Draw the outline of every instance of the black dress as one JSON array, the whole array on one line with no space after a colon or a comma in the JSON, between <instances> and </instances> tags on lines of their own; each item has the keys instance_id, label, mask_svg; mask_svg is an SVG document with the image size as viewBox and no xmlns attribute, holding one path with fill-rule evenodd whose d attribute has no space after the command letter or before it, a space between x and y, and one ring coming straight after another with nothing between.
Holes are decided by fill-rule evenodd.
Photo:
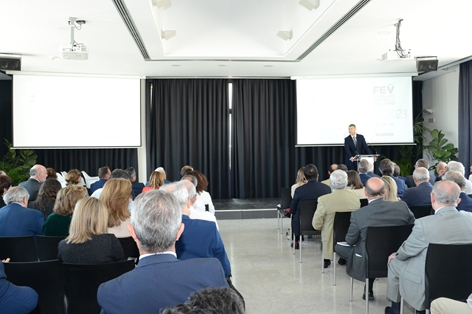
<instances>
[{"instance_id":1,"label":"black dress","mask_svg":"<svg viewBox=\"0 0 472 314\"><path fill-rule=\"evenodd\" d=\"M65 240L60 241L58 247L58 258L64 262L68 263L83 264L108 263L123 260L125 259L124 252L118 239L112 234L103 234L101 235L92 235L92 239L82 243L73 243L67 244Z\"/></svg>"}]
</instances>

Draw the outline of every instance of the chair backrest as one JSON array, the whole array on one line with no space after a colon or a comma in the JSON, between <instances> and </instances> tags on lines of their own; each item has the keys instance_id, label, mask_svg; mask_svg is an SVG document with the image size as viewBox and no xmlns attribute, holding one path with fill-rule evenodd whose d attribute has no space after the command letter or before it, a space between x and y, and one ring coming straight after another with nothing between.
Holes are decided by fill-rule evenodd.
<instances>
[{"instance_id":1,"label":"chair backrest","mask_svg":"<svg viewBox=\"0 0 472 314\"><path fill-rule=\"evenodd\" d=\"M281 198L280 202L281 206L282 209L289 208L291 204L292 199L291 194L291 188L281 188Z\"/></svg>"},{"instance_id":2,"label":"chair backrest","mask_svg":"<svg viewBox=\"0 0 472 314\"><path fill-rule=\"evenodd\" d=\"M11 262L33 262L38 260L35 241L34 236L23 236L19 237L0 237L0 261L9 257Z\"/></svg>"},{"instance_id":3,"label":"chair backrest","mask_svg":"<svg viewBox=\"0 0 472 314\"><path fill-rule=\"evenodd\" d=\"M58 245L61 240L65 239L65 237L63 236L36 236L37 245L38 253L38 259L41 261L52 260L57 259L58 251Z\"/></svg>"},{"instance_id":4,"label":"chair backrest","mask_svg":"<svg viewBox=\"0 0 472 314\"><path fill-rule=\"evenodd\" d=\"M138 258L140 255L137 245L133 238L130 236L131 237L122 238L118 238L125 254L125 257L129 257Z\"/></svg>"},{"instance_id":5,"label":"chair backrest","mask_svg":"<svg viewBox=\"0 0 472 314\"><path fill-rule=\"evenodd\" d=\"M347 233L350 225L351 212L336 212L335 215L333 231L334 229L334 245L338 242L344 242Z\"/></svg>"},{"instance_id":6,"label":"chair backrest","mask_svg":"<svg viewBox=\"0 0 472 314\"><path fill-rule=\"evenodd\" d=\"M64 285L63 274L61 268L61 261L57 260L34 262L17 262L4 263L5 273L9 281L18 286L27 286L33 288L38 294L38 304L36 308L32 313L65 313L64 294Z\"/></svg>"},{"instance_id":7,"label":"chair backrest","mask_svg":"<svg viewBox=\"0 0 472 314\"><path fill-rule=\"evenodd\" d=\"M439 297L445 297L465 302L472 290L472 272L467 261L472 260L472 244L436 244L430 243L427 252L425 264L426 286L425 297L426 295L426 308L430 309L430 303L435 299Z\"/></svg>"},{"instance_id":8,"label":"chair backrest","mask_svg":"<svg viewBox=\"0 0 472 314\"><path fill-rule=\"evenodd\" d=\"M78 313L100 313L100 307L97 301L97 293L99 285L105 282L115 278L135 268L134 260L126 260L118 262L99 264L73 264L63 263L63 267L65 284L65 292L67 297L69 314Z\"/></svg>"},{"instance_id":9,"label":"chair backrest","mask_svg":"<svg viewBox=\"0 0 472 314\"><path fill-rule=\"evenodd\" d=\"M360 199L361 208L362 207L367 206L368 204L368 199L366 198L362 198L364 199Z\"/></svg>"},{"instance_id":10,"label":"chair backrest","mask_svg":"<svg viewBox=\"0 0 472 314\"><path fill-rule=\"evenodd\" d=\"M317 207L317 201L309 200L311 201L301 201L299 211L300 235L314 235L321 234L321 231L318 231L313 228L312 223L313 217Z\"/></svg>"},{"instance_id":11,"label":"chair backrest","mask_svg":"<svg viewBox=\"0 0 472 314\"><path fill-rule=\"evenodd\" d=\"M432 210L433 210L431 205L426 205L428 206L409 206L410 210L411 210L415 217L415 219L417 219L430 215Z\"/></svg>"},{"instance_id":12,"label":"chair backrest","mask_svg":"<svg viewBox=\"0 0 472 314\"><path fill-rule=\"evenodd\" d=\"M378 278L387 277L388 271L387 263L389 255L397 251L400 246L408 237L412 231L413 225L403 225L401 226L392 226L370 227L367 228L366 239L366 254L367 252L366 273L369 278Z\"/></svg>"}]
</instances>

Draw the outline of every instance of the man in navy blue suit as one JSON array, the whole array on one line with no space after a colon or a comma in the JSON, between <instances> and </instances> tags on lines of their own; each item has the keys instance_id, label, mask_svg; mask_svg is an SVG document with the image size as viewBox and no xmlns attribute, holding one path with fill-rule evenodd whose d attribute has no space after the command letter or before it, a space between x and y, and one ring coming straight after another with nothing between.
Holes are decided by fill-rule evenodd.
<instances>
[{"instance_id":1,"label":"man in navy blue suit","mask_svg":"<svg viewBox=\"0 0 472 314\"><path fill-rule=\"evenodd\" d=\"M469 197L465 192L466 184L466 180L464 176L459 172L455 171L447 171L443 176L442 180L449 180L454 182L458 185L460 189L460 193L458 203L456 204L456 208L459 212L460 210L465 211L472 212L472 198Z\"/></svg>"},{"instance_id":2,"label":"man in navy blue suit","mask_svg":"<svg viewBox=\"0 0 472 314\"><path fill-rule=\"evenodd\" d=\"M431 194L433 187L429 181L430 180L429 173L427 169L422 167L417 167L413 173L413 179L416 187L412 187L405 190L403 194L402 199L408 206L426 206L431 205Z\"/></svg>"},{"instance_id":3,"label":"man in navy blue suit","mask_svg":"<svg viewBox=\"0 0 472 314\"><path fill-rule=\"evenodd\" d=\"M38 294L32 288L23 286L17 286L9 282L5 274L3 263L0 260L0 313L29 313L34 310L37 304L38 300Z\"/></svg>"},{"instance_id":4,"label":"man in navy blue suit","mask_svg":"<svg viewBox=\"0 0 472 314\"><path fill-rule=\"evenodd\" d=\"M111 174L111 171L109 167L107 166L105 166L98 169L98 174L99 180L90 185L90 190L89 192L91 196L97 189L101 189L107 181L109 178Z\"/></svg>"},{"instance_id":5,"label":"man in navy blue suit","mask_svg":"<svg viewBox=\"0 0 472 314\"><path fill-rule=\"evenodd\" d=\"M402 180L393 176L394 166L394 164L390 159L386 158L381 161L379 165L379 169L382 174L382 175L389 176L394 180L397 186L397 196L402 199L403 194L406 189L406 186L405 181Z\"/></svg>"},{"instance_id":6,"label":"man in navy blue suit","mask_svg":"<svg viewBox=\"0 0 472 314\"><path fill-rule=\"evenodd\" d=\"M97 294L97 299L103 313L111 314L116 313L160 313L160 309L184 303L193 292L209 287L228 287L220 262L214 258L202 258L183 260L176 259L175 243L184 231L181 209L178 202L174 196L164 191L153 190L139 195L135 200L133 206L133 213L129 230L140 251L140 258L137 267L131 271L100 285Z\"/></svg>"},{"instance_id":7,"label":"man in navy blue suit","mask_svg":"<svg viewBox=\"0 0 472 314\"><path fill-rule=\"evenodd\" d=\"M27 190L22 187L11 187L6 193L3 198L7 205L0 209L0 236L20 236L43 235L42 228L44 222L44 216L40 211L27 208L29 195Z\"/></svg>"},{"instance_id":8,"label":"man in navy blue suit","mask_svg":"<svg viewBox=\"0 0 472 314\"><path fill-rule=\"evenodd\" d=\"M361 181L364 186L366 185L367 180L368 180L372 177L368 174L369 166L369 161L366 159L362 159L358 164L358 170Z\"/></svg>"},{"instance_id":9,"label":"man in navy blue suit","mask_svg":"<svg viewBox=\"0 0 472 314\"><path fill-rule=\"evenodd\" d=\"M356 134L356 126L353 124L349 124L349 135L345 138L344 143L344 147L346 154L346 164L349 170L357 170L357 163L355 160L355 156L365 154L372 154L365 140L364 136L360 134Z\"/></svg>"},{"instance_id":10,"label":"man in navy blue suit","mask_svg":"<svg viewBox=\"0 0 472 314\"><path fill-rule=\"evenodd\" d=\"M317 181L319 175L318 170L316 166L312 164L305 165L304 173L307 183L301 186L296 189L292 200L290 208L290 212L292 215L292 231L295 238L295 249L299 249L299 242L298 242L300 234L299 216L300 208L300 202L305 201L312 200L317 201L319 196L331 193L331 188L328 186Z\"/></svg>"}]
</instances>

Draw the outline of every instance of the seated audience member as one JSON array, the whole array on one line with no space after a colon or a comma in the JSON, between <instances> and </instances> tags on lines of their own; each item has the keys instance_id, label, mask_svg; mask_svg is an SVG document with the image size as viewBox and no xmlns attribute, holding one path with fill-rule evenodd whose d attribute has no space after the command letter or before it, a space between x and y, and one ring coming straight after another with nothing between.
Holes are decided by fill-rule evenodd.
<instances>
[{"instance_id":1,"label":"seated audience member","mask_svg":"<svg viewBox=\"0 0 472 314\"><path fill-rule=\"evenodd\" d=\"M131 177L129 175L125 170L119 169L114 169L109 177L109 179L116 178L122 178L131 181ZM91 196L96 198L99 199L100 197L101 191L102 193L103 188L99 188L93 192ZM132 194L131 197L133 196ZM131 206L130 209L131 211Z\"/></svg>"},{"instance_id":2,"label":"seated audience member","mask_svg":"<svg viewBox=\"0 0 472 314\"><path fill-rule=\"evenodd\" d=\"M7 175L6 172L5 172L1 170L0 171L0 176L3 175ZM472 167L472 166L471 165L471 167Z\"/></svg>"},{"instance_id":3,"label":"seated audience member","mask_svg":"<svg viewBox=\"0 0 472 314\"><path fill-rule=\"evenodd\" d=\"M90 193L91 195L98 189L102 188L109 178L111 174L111 171L109 167L107 166L105 166L98 169L98 174L99 180L95 182L90 185Z\"/></svg>"},{"instance_id":4,"label":"seated audience member","mask_svg":"<svg viewBox=\"0 0 472 314\"><path fill-rule=\"evenodd\" d=\"M1 196L0 201L0 208L6 205L3 199L3 198L6 193L10 188L12 185L12 180L9 176L5 175L0 175L0 192Z\"/></svg>"},{"instance_id":5,"label":"seated audience member","mask_svg":"<svg viewBox=\"0 0 472 314\"><path fill-rule=\"evenodd\" d=\"M46 180L47 176L47 171L45 167L41 165L37 164L30 169L30 178L26 181L19 183L18 186L25 188L28 192L30 196L28 201L32 201L36 200L41 184Z\"/></svg>"},{"instance_id":6,"label":"seated audience member","mask_svg":"<svg viewBox=\"0 0 472 314\"><path fill-rule=\"evenodd\" d=\"M456 203L456 209L460 211L463 211L472 212L472 198L471 198L464 192L465 190L465 182L466 180L464 176L460 173L456 171L447 171L443 176L443 180L447 180L451 181L455 183L459 186L461 192L460 193L458 203Z\"/></svg>"},{"instance_id":7,"label":"seated audience member","mask_svg":"<svg viewBox=\"0 0 472 314\"><path fill-rule=\"evenodd\" d=\"M20 187L11 187L6 193L3 198L6 204L7 205L0 209L0 236L6 236L11 237L16 236L20 236L43 235L42 228L44 221L44 216L39 211L27 208L29 195L27 189Z\"/></svg>"},{"instance_id":8,"label":"seated audience member","mask_svg":"<svg viewBox=\"0 0 472 314\"><path fill-rule=\"evenodd\" d=\"M414 167L415 169L419 167L422 167L428 170L429 176L430 177L429 181L431 185L435 185L434 184L436 181L436 176L433 174L429 172L429 164L427 160L425 159L418 159L415 164ZM410 176L407 176L405 181L408 188L412 187L416 187L416 185L413 178L413 175L408 175Z\"/></svg>"},{"instance_id":9,"label":"seated audience member","mask_svg":"<svg viewBox=\"0 0 472 314\"><path fill-rule=\"evenodd\" d=\"M327 268L331 263L330 259L333 259L334 242L333 235L334 220L336 212L351 212L360 208L360 201L357 193L350 189L346 189L348 178L347 173L341 170L336 170L330 174L332 193L321 196L318 199L317 207L312 222L313 228L317 230L321 230L321 235L324 260L324 268ZM340 259L339 263L343 265L345 264L345 260ZM354 170L349 170L357 173Z\"/></svg>"},{"instance_id":10,"label":"seated audience member","mask_svg":"<svg viewBox=\"0 0 472 314\"><path fill-rule=\"evenodd\" d=\"M454 171L458 172L462 175L465 176L465 169L463 164L457 161L449 161L446 167L446 172L450 171ZM465 191L463 191L467 194L472 194L472 182L468 180L466 180L465 183Z\"/></svg>"},{"instance_id":11,"label":"seated audience member","mask_svg":"<svg viewBox=\"0 0 472 314\"><path fill-rule=\"evenodd\" d=\"M384 197L386 193L384 182L379 178L372 178L367 181L365 191L369 204L351 213L350 225L346 237L346 242L349 246L336 244L335 249L336 253L341 257L348 260L346 271L350 277L361 281L365 281L366 275L366 250L365 245L367 228L373 226L389 226L406 225L414 223L415 219L413 214L404 202L393 202L385 201ZM374 300L373 289L373 284L376 278L369 278L369 300ZM365 293L362 298L365 299Z\"/></svg>"},{"instance_id":12,"label":"seated audience member","mask_svg":"<svg viewBox=\"0 0 472 314\"><path fill-rule=\"evenodd\" d=\"M56 171L52 168L46 168L47 174L47 178L50 178L58 180L57 179L57 175Z\"/></svg>"},{"instance_id":13,"label":"seated audience member","mask_svg":"<svg viewBox=\"0 0 472 314\"><path fill-rule=\"evenodd\" d=\"M349 170L347 173L347 188L355 191L360 199L365 199L366 197L364 191L365 190L364 186L361 181L360 176L357 171L353 170Z\"/></svg>"},{"instance_id":14,"label":"seated audience member","mask_svg":"<svg viewBox=\"0 0 472 314\"><path fill-rule=\"evenodd\" d=\"M166 173L165 169L163 167L159 167L154 170L163 174L164 184L168 184L172 182L168 180L167 181Z\"/></svg>"},{"instance_id":15,"label":"seated audience member","mask_svg":"<svg viewBox=\"0 0 472 314\"><path fill-rule=\"evenodd\" d=\"M195 186L191 181L185 180L181 180L180 183L184 185L187 189L190 201L189 213L190 213L189 217L192 219L197 219L211 221L215 223L218 230L218 225L215 216L209 212L203 212L195 210L193 206L195 202L197 199L197 195Z\"/></svg>"},{"instance_id":16,"label":"seated audience member","mask_svg":"<svg viewBox=\"0 0 472 314\"><path fill-rule=\"evenodd\" d=\"M413 173L413 179L415 183L416 187L412 187L405 190L402 199L409 206L426 206L431 205L431 199L430 194L432 190L433 186L429 183L429 173L427 169L422 167L417 167Z\"/></svg>"},{"instance_id":17,"label":"seated audience member","mask_svg":"<svg viewBox=\"0 0 472 314\"><path fill-rule=\"evenodd\" d=\"M44 235L49 236L69 236L69 228L76 203L81 199L87 196L87 192L85 187L73 185L61 189L58 193L56 199L53 209L53 213L49 215L44 223L43 228Z\"/></svg>"},{"instance_id":18,"label":"seated audience member","mask_svg":"<svg viewBox=\"0 0 472 314\"><path fill-rule=\"evenodd\" d=\"M386 158L380 162L379 169L383 176L390 176L395 182L397 186L397 195L400 199L406 189L406 186L405 181L394 177L393 178L394 164L390 159Z\"/></svg>"},{"instance_id":19,"label":"seated audience member","mask_svg":"<svg viewBox=\"0 0 472 314\"><path fill-rule=\"evenodd\" d=\"M330 184L331 184L330 180L330 176L334 171L338 169L338 165L336 164L334 164L330 165L330 166L328 170L328 178L320 182L327 185L331 187ZM293 198L293 194L292 192L292 196Z\"/></svg>"},{"instance_id":20,"label":"seated audience member","mask_svg":"<svg viewBox=\"0 0 472 314\"><path fill-rule=\"evenodd\" d=\"M362 159L358 164L358 169L359 175L361 182L365 187L367 180L371 178L371 176L367 174L367 173L369 169L369 161L366 159Z\"/></svg>"},{"instance_id":21,"label":"seated audience member","mask_svg":"<svg viewBox=\"0 0 472 314\"><path fill-rule=\"evenodd\" d=\"M463 302L443 297L434 300L431 304L430 310L431 314L472 314L472 308L467 302ZM472 293L467 299L472 299Z\"/></svg>"},{"instance_id":22,"label":"seated audience member","mask_svg":"<svg viewBox=\"0 0 472 314\"><path fill-rule=\"evenodd\" d=\"M184 226L183 232L175 245L177 258L181 260L185 260L193 258L206 258L213 257L219 260L224 270L225 277L231 277L231 269L229 260L227 256L223 242L215 224L204 220L190 219L189 216L190 199L187 190L184 185L178 182L165 185L160 189L175 196L181 207L182 215L182 222Z\"/></svg>"},{"instance_id":23,"label":"seated audience member","mask_svg":"<svg viewBox=\"0 0 472 314\"><path fill-rule=\"evenodd\" d=\"M436 182L441 181L442 179L443 174L447 171L447 164L445 162L441 161L436 165L436 171L437 175L436 178Z\"/></svg>"},{"instance_id":24,"label":"seated audience member","mask_svg":"<svg viewBox=\"0 0 472 314\"><path fill-rule=\"evenodd\" d=\"M206 205L208 205L209 213L215 214L215 208L213 204L212 199L210 195L206 190L209 183L206 177L202 172L195 170L186 173L195 177L196 177L198 182L196 186L197 196L198 196L197 200L194 205L194 209L201 211L206 211Z\"/></svg>"},{"instance_id":25,"label":"seated audience member","mask_svg":"<svg viewBox=\"0 0 472 314\"><path fill-rule=\"evenodd\" d=\"M131 222L130 218L131 216L129 209L129 204L131 200L131 184L129 180L123 179L116 179L112 178L106 183L100 196L100 199L108 211L108 233L114 234L118 238L131 237L128 226Z\"/></svg>"},{"instance_id":26,"label":"seated audience member","mask_svg":"<svg viewBox=\"0 0 472 314\"><path fill-rule=\"evenodd\" d=\"M178 260L175 251L175 244L184 230L180 205L172 194L156 190L141 194L135 199L131 220L130 231L137 244L141 255L137 267L133 270L105 283L101 284L98 290L97 299L104 313L111 314L120 313L118 314L136 313L137 309L142 313L159 313L161 309L186 302L192 293L208 287L228 287L220 262L213 258Z\"/></svg>"},{"instance_id":27,"label":"seated audience member","mask_svg":"<svg viewBox=\"0 0 472 314\"><path fill-rule=\"evenodd\" d=\"M232 314L242 314L246 313L245 310L244 303L240 296L232 289L224 287L218 288L206 288L192 294L187 301L183 304L178 305L172 308L168 308L163 311L162 314L177 314L200 313L225 314L231 313Z\"/></svg>"},{"instance_id":28,"label":"seated audience member","mask_svg":"<svg viewBox=\"0 0 472 314\"><path fill-rule=\"evenodd\" d=\"M410 305L417 310L424 310L426 306L425 301L425 260L429 243L449 244L472 243L472 215L463 215L456 210L455 205L459 200L460 189L454 182L444 180L434 185L431 195L431 203L436 214L417 219L410 235L397 251L391 254L388 260L387 296L392 302L392 306L385 309L385 313L399 313L400 296ZM463 261L450 261L454 263Z\"/></svg>"},{"instance_id":29,"label":"seated audience member","mask_svg":"<svg viewBox=\"0 0 472 314\"><path fill-rule=\"evenodd\" d=\"M189 171L193 171L195 169L192 166L186 165L182 167L180 171L180 177L183 178Z\"/></svg>"},{"instance_id":30,"label":"seated audience member","mask_svg":"<svg viewBox=\"0 0 472 314\"><path fill-rule=\"evenodd\" d=\"M399 201L397 190L397 186L395 182L392 177L388 176L383 176L379 178L384 182L385 189L385 193L384 200L387 201Z\"/></svg>"},{"instance_id":31,"label":"seated audience member","mask_svg":"<svg viewBox=\"0 0 472 314\"><path fill-rule=\"evenodd\" d=\"M28 203L28 208L39 210L44 216L45 221L51 213L52 214L57 195L59 191L62 187L60 182L53 178L48 178L41 186L36 200Z\"/></svg>"},{"instance_id":32,"label":"seated audience member","mask_svg":"<svg viewBox=\"0 0 472 314\"><path fill-rule=\"evenodd\" d=\"M65 175L66 186L74 186L72 185L80 186L84 186L81 184L82 176L81 172L77 169L72 169Z\"/></svg>"},{"instance_id":33,"label":"seated audience member","mask_svg":"<svg viewBox=\"0 0 472 314\"><path fill-rule=\"evenodd\" d=\"M338 166L337 170L342 170L346 172L347 173L349 169L348 169L347 165L343 164L338 164Z\"/></svg>"},{"instance_id":34,"label":"seated audience member","mask_svg":"<svg viewBox=\"0 0 472 314\"><path fill-rule=\"evenodd\" d=\"M108 211L104 204L98 199L91 197L85 197L77 202L69 229L69 236L65 239L59 242L58 249L58 258L64 262L68 263L85 264L108 263L123 260L125 257L122 247L115 235L107 233L108 227Z\"/></svg>"},{"instance_id":35,"label":"seated audience member","mask_svg":"<svg viewBox=\"0 0 472 314\"><path fill-rule=\"evenodd\" d=\"M304 167L302 167L298 170L297 175L296 182L291 187L291 198L292 196L292 199L296 189L297 188L303 185L307 182L304 175Z\"/></svg>"},{"instance_id":36,"label":"seated audience member","mask_svg":"<svg viewBox=\"0 0 472 314\"><path fill-rule=\"evenodd\" d=\"M0 262L0 313L6 313L25 314L29 313L35 309L37 305L38 299L38 295L36 291L29 287L21 286L17 286L9 282L5 274L4 267L2 262Z\"/></svg>"},{"instance_id":37,"label":"seated audience member","mask_svg":"<svg viewBox=\"0 0 472 314\"><path fill-rule=\"evenodd\" d=\"M164 185L164 176L161 172L155 171L150 175L149 182L149 186L147 186L142 189L142 193L144 193L148 192L152 190L157 190L162 186Z\"/></svg>"},{"instance_id":38,"label":"seated audience member","mask_svg":"<svg viewBox=\"0 0 472 314\"><path fill-rule=\"evenodd\" d=\"M130 167L125 170L130 176L131 177L132 191L135 197L142 193L142 191L145 186L143 183L137 181L136 170L132 167Z\"/></svg>"}]
</instances>

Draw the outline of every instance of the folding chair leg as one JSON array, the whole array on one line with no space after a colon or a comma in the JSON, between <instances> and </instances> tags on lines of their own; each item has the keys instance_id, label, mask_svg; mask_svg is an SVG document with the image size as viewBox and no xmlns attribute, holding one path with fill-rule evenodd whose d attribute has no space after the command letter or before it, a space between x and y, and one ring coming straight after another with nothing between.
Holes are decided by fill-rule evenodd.
<instances>
[{"instance_id":1,"label":"folding chair leg","mask_svg":"<svg viewBox=\"0 0 472 314\"><path fill-rule=\"evenodd\" d=\"M365 289L365 293L366 309L366 314L369 314L369 300L368 296L369 296L368 292L369 282L369 278L366 278Z\"/></svg>"},{"instance_id":2,"label":"folding chair leg","mask_svg":"<svg viewBox=\"0 0 472 314\"><path fill-rule=\"evenodd\" d=\"M321 273L324 273L324 258L322 250L321 253Z\"/></svg>"},{"instance_id":3,"label":"folding chair leg","mask_svg":"<svg viewBox=\"0 0 472 314\"><path fill-rule=\"evenodd\" d=\"M299 238L299 243L300 259L300 263L302 263L302 235L300 235Z\"/></svg>"},{"instance_id":4,"label":"folding chair leg","mask_svg":"<svg viewBox=\"0 0 472 314\"><path fill-rule=\"evenodd\" d=\"M350 297L349 301L352 302L353 298L353 279L351 276L350 281L351 285L350 286Z\"/></svg>"},{"instance_id":5,"label":"folding chair leg","mask_svg":"<svg viewBox=\"0 0 472 314\"><path fill-rule=\"evenodd\" d=\"M404 301L403 297L401 297L400 306L400 314L404 314Z\"/></svg>"},{"instance_id":6,"label":"folding chair leg","mask_svg":"<svg viewBox=\"0 0 472 314\"><path fill-rule=\"evenodd\" d=\"M333 262L333 286L336 286L336 254L334 251Z\"/></svg>"},{"instance_id":7,"label":"folding chair leg","mask_svg":"<svg viewBox=\"0 0 472 314\"><path fill-rule=\"evenodd\" d=\"M295 248L296 240L294 235L292 235L292 247L293 255L295 255Z\"/></svg>"}]
</instances>

